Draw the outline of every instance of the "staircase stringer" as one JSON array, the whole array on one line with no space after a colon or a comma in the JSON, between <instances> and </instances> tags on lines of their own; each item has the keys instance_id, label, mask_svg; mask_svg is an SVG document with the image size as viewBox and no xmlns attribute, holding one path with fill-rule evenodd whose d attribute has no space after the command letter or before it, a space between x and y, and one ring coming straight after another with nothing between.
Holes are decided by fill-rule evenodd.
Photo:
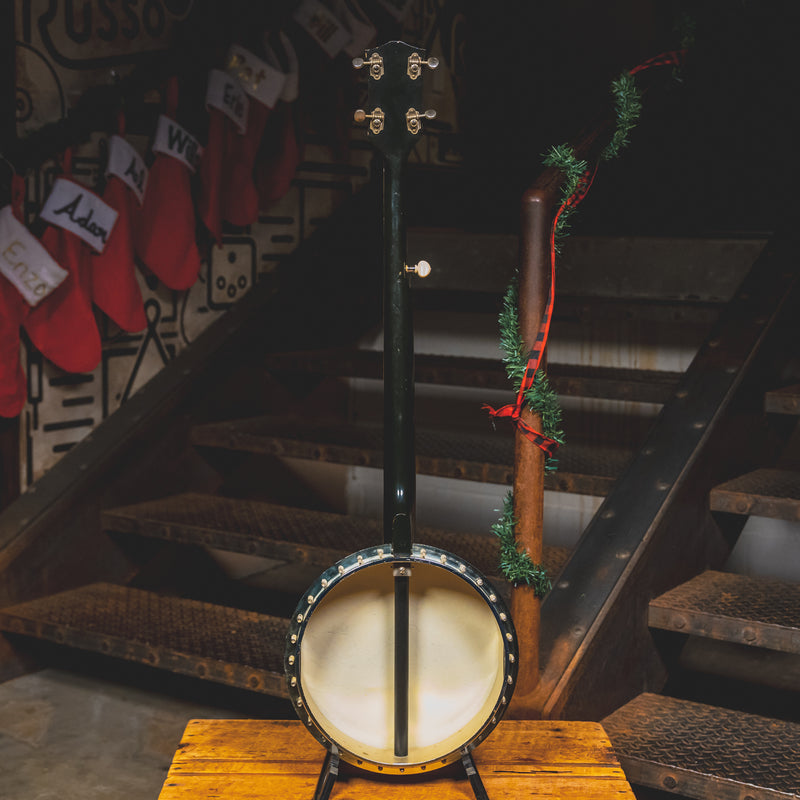
<instances>
[{"instance_id":1,"label":"staircase stringer","mask_svg":"<svg viewBox=\"0 0 800 800\"><path fill-rule=\"evenodd\" d=\"M769 458L778 446L764 431L761 401L765 385L777 376L783 349L781 326L796 319L800 306L796 236L786 234L770 241L695 357L674 395L664 406L642 448L611 491L582 536L573 555L542 607L542 671L535 698L543 717L599 719L641 691L661 687L666 673L647 627L647 603L651 597L725 558L727 546L707 507L710 487Z\"/></svg>"},{"instance_id":2,"label":"staircase stringer","mask_svg":"<svg viewBox=\"0 0 800 800\"><path fill-rule=\"evenodd\" d=\"M236 305L207 328L147 384L70 451L35 484L0 513L0 607L10 606L97 580L126 582L135 572L139 558L133 560L100 530L100 510L152 496L202 487L193 477L214 482L214 472L188 444L191 425L224 415L246 415L264 410L253 405L270 401L251 391L230 399L226 384L238 371L250 369L271 349L319 346L320 342L350 341L377 321L379 277L373 267L374 237L361 235L376 213L371 184L337 210L268 279L255 285ZM0 682L32 667L0 636Z\"/></svg>"}]
</instances>

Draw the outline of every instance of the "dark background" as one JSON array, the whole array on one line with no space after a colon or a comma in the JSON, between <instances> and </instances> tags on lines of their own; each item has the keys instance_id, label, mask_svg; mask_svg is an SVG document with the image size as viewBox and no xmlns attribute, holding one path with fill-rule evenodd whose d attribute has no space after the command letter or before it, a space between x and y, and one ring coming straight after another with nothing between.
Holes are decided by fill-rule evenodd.
<instances>
[{"instance_id":1,"label":"dark background","mask_svg":"<svg viewBox=\"0 0 800 800\"><path fill-rule=\"evenodd\" d=\"M468 147L467 169L480 196L481 215L498 226L513 212L512 207L549 146L570 140L599 103L610 107L609 82L622 71L663 50L675 48L680 38L674 27L685 16L695 25L694 45L680 80L672 79L669 68L661 70L663 80L648 91L640 124L631 137L631 145L619 160L605 163L575 222L576 231L701 234L716 231L771 231L793 206L798 175L798 136L800 4L789 2L734 0L690 3L642 1L529 3L496 0L469 4L467 115Z\"/></svg>"}]
</instances>

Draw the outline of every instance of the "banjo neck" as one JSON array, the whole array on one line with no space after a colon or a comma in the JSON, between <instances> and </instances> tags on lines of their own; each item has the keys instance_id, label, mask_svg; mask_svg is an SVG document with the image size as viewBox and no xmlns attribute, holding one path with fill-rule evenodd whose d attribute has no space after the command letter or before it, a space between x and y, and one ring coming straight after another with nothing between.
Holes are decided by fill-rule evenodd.
<instances>
[{"instance_id":1,"label":"banjo neck","mask_svg":"<svg viewBox=\"0 0 800 800\"><path fill-rule=\"evenodd\" d=\"M414 368L413 327L409 299L408 277L405 272L406 256L405 224L401 202L405 162L400 158L385 160L382 177L383 211L384 334L384 541L391 544L394 556L410 555L415 525L416 481L414 427Z\"/></svg>"},{"instance_id":2,"label":"banjo neck","mask_svg":"<svg viewBox=\"0 0 800 800\"><path fill-rule=\"evenodd\" d=\"M384 305L384 541L391 544L394 556L410 556L414 532L416 488L414 433L413 333L406 262L406 235L403 205L404 173L408 155L420 138L422 127L421 120L435 116L435 111L419 112L422 99L422 66L437 66L436 59L426 60L424 51L399 41L392 41L367 51L365 59L356 59L353 64L358 68L369 67L368 87L369 113L359 110L354 114L357 121L369 120L368 138L383 155L382 204Z\"/></svg>"},{"instance_id":3,"label":"banjo neck","mask_svg":"<svg viewBox=\"0 0 800 800\"><path fill-rule=\"evenodd\" d=\"M394 569L394 752L397 757L408 756L410 561L415 524L416 478L414 415L414 370L413 329L409 297L405 222L402 202L405 165L409 154L421 135L421 119L434 117L436 112L419 112L422 99L421 66L436 67L436 59L426 60L424 51L394 40L366 52L366 59L355 59L354 66L369 68L368 93L370 112L356 111L356 121L370 120L368 137L383 156L382 187L382 209L384 296L384 472L383 520L384 541L390 544L397 563Z\"/></svg>"}]
</instances>

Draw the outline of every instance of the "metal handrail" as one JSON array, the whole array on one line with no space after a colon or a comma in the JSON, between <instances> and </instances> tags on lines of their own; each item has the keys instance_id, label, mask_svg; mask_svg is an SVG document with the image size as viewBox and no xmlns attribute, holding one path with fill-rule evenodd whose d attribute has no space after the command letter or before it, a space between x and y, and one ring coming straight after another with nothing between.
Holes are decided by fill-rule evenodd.
<instances>
[{"instance_id":1,"label":"metal handrail","mask_svg":"<svg viewBox=\"0 0 800 800\"><path fill-rule=\"evenodd\" d=\"M550 288L551 231L556 210L560 203L564 176L559 168L549 167L540 174L523 196L521 203L519 270L519 326L525 351L530 350L538 335ZM542 562L542 538L544 483L544 453L524 436L518 428L515 438L514 512L517 544L537 564ZM524 719L538 716L537 686L539 681L539 650L541 602L530 586L518 586L512 592L511 609L518 632L520 651L520 670L517 686L509 712L511 716ZM611 121L607 115L585 129L573 142L572 147L577 158L589 160L599 156L600 147L607 142ZM541 431L541 419L525 407L521 420L536 429Z\"/></svg>"},{"instance_id":2,"label":"metal handrail","mask_svg":"<svg viewBox=\"0 0 800 800\"><path fill-rule=\"evenodd\" d=\"M541 603L527 587L514 589L512 611L520 640L520 677L510 714L519 718L574 716L596 718L610 711L631 694L631 687L615 689L616 674L586 676L603 661L602 649L614 638L608 628L617 623L638 640L623 643L611 660L626 658L641 672L636 678L642 690L663 680L663 668L646 631L646 606L651 586L660 585L658 558L664 558L667 520L681 519L683 528L674 540L684 542L680 560L670 551L669 568L674 576L691 575L726 552L718 530L708 515L703 492L730 470L745 469L757 443L740 451L736 468L730 455L723 465L713 458L713 449L719 442L727 408L742 392L759 354L772 340L771 334L786 307L797 307L796 267L791 260L762 255L693 361L675 395L665 405L641 451L598 510L551 594ZM520 253L520 330L527 349L538 332L549 289L551 230L564 179L558 168L546 169L523 196ZM517 431L514 491L518 541L536 563L541 561L544 460L542 452ZM574 141L575 156L592 161L608 137L610 119L589 128ZM789 254L797 244L789 233L781 241L781 252ZM636 583L637 571L646 572L651 585ZM526 411L528 423L539 429L539 420ZM690 495L695 506L690 509L681 506ZM729 354L731 361L720 365L719 355ZM620 604L631 603L626 615Z\"/></svg>"}]
</instances>

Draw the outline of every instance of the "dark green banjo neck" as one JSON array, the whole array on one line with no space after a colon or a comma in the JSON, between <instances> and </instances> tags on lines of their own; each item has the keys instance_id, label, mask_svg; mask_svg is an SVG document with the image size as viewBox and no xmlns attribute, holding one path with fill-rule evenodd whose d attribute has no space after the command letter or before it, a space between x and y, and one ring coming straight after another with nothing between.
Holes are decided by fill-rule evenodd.
<instances>
[{"instance_id":1,"label":"dark green banjo neck","mask_svg":"<svg viewBox=\"0 0 800 800\"><path fill-rule=\"evenodd\" d=\"M354 59L354 67L369 69L369 112L355 111L355 121L369 121L369 140L384 155L382 189L384 302L384 540L391 545L395 561L394 750L397 757L405 757L408 753L409 651L409 618L410 564L403 564L403 558L410 557L414 532L416 486L414 432L413 331L409 298L408 271L406 264L406 235L402 202L404 169L408 155L421 136L422 120L433 118L436 112L420 110L422 99L422 67L437 67L437 59L425 59L425 52L398 40L367 51L365 59Z\"/></svg>"},{"instance_id":2,"label":"dark green banjo neck","mask_svg":"<svg viewBox=\"0 0 800 800\"><path fill-rule=\"evenodd\" d=\"M397 40L367 51L365 59L354 59L355 67L368 69L369 111L356 110L355 121L369 121L369 140L384 156L382 189L384 302L384 540L391 543L394 556L410 555L413 536L416 488L415 483L413 355L413 332L409 300L408 271L406 265L406 239L404 213L402 203L405 166L409 153L421 137L422 121L434 117L436 112L420 110L422 99L422 69L426 66L433 68L439 63L436 59L427 59L423 50Z\"/></svg>"}]
</instances>

